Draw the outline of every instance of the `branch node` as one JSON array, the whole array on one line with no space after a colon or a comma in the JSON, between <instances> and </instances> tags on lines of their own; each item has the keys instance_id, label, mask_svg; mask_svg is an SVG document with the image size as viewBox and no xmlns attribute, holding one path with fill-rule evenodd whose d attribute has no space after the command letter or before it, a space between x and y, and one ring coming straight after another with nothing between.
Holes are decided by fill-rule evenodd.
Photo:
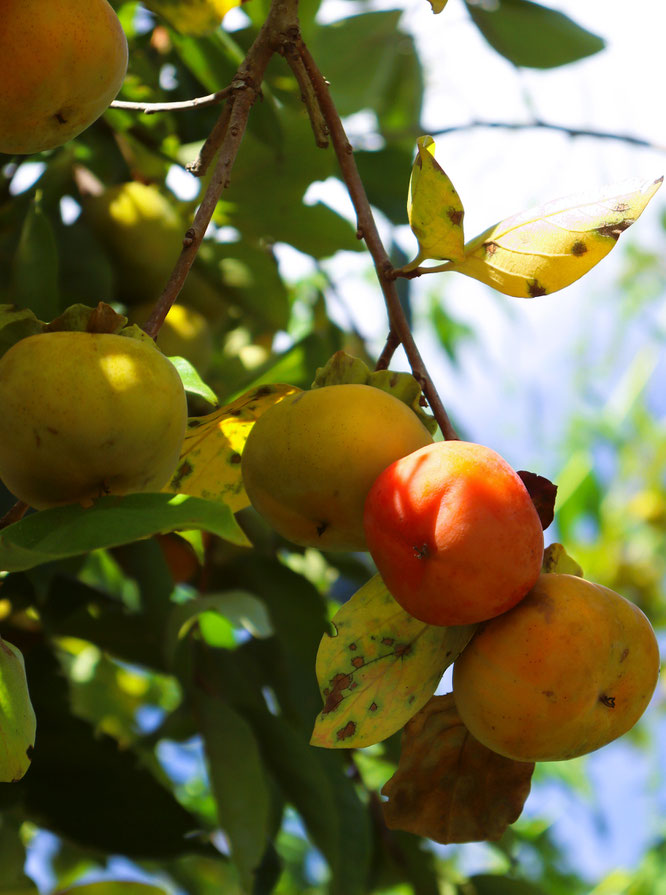
<instances>
[{"instance_id":1,"label":"branch node","mask_svg":"<svg viewBox=\"0 0 666 895\"><path fill-rule=\"evenodd\" d=\"M193 228L189 228L186 232L183 238L182 242L184 247L188 248L192 245L196 237L196 232Z\"/></svg>"}]
</instances>

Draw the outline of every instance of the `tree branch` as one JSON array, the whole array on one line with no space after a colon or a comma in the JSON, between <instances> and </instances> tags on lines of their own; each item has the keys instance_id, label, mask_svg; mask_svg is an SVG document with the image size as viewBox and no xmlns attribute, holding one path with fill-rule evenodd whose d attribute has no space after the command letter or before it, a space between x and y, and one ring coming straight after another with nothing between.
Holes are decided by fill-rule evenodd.
<instances>
[{"instance_id":1,"label":"tree branch","mask_svg":"<svg viewBox=\"0 0 666 895\"><path fill-rule=\"evenodd\" d=\"M260 88L269 60L274 53L282 51L287 30L298 28L297 0L273 0L267 17L231 83L228 101L229 111L227 120L226 108L205 144L205 159L200 155L199 161L204 167L219 152L214 172L190 227L184 235L182 250L166 285L143 329L152 337L156 337L168 313L184 284L224 189L229 185L231 171L241 144L251 108L260 93Z\"/></svg>"},{"instance_id":2,"label":"tree branch","mask_svg":"<svg viewBox=\"0 0 666 895\"><path fill-rule=\"evenodd\" d=\"M538 119L524 122L492 121L474 120L464 124L451 126L444 128L433 128L432 133L437 136L442 136L453 133L457 133L480 128L501 129L510 130L541 129L559 132L572 137L586 137L623 142L628 144L660 151L666 151L666 144L658 144L631 134L612 132L583 128L577 128L544 121Z\"/></svg>"},{"instance_id":3,"label":"tree branch","mask_svg":"<svg viewBox=\"0 0 666 895\"><path fill-rule=\"evenodd\" d=\"M305 44L299 39L296 45L310 80L328 128L341 171L356 213L359 238L363 238L373 259L387 309L391 331L403 346L413 374L419 383L446 440L457 440L458 436L449 418L417 348L412 334L401 307L394 279L392 265L380 238L368 199L355 162L352 149L325 80Z\"/></svg>"},{"instance_id":4,"label":"tree branch","mask_svg":"<svg viewBox=\"0 0 666 895\"><path fill-rule=\"evenodd\" d=\"M11 508L0 520L0 530L1 530L21 520L29 508L28 503L18 500Z\"/></svg>"},{"instance_id":5,"label":"tree branch","mask_svg":"<svg viewBox=\"0 0 666 895\"><path fill-rule=\"evenodd\" d=\"M234 90L231 85L212 94L184 101L159 103L143 103L115 100L110 104L110 108L141 112L147 115L163 112L189 110L195 108L202 108L218 104L229 98Z\"/></svg>"}]
</instances>

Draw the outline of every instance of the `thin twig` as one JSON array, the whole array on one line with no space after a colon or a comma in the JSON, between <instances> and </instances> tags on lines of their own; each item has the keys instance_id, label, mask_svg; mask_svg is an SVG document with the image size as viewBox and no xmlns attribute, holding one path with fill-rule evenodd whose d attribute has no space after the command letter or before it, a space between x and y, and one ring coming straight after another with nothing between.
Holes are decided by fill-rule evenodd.
<instances>
[{"instance_id":1,"label":"thin twig","mask_svg":"<svg viewBox=\"0 0 666 895\"><path fill-rule=\"evenodd\" d=\"M144 103L116 100L111 103L110 108L141 112L146 115L150 115L165 112L180 111L211 106L218 104L232 96L233 87L228 86L212 94L184 101L157 103Z\"/></svg>"},{"instance_id":2,"label":"thin twig","mask_svg":"<svg viewBox=\"0 0 666 895\"><path fill-rule=\"evenodd\" d=\"M383 349L379 357L375 366L376 371L388 369L389 365L394 354L400 344L400 339L392 329L390 329Z\"/></svg>"},{"instance_id":3,"label":"thin twig","mask_svg":"<svg viewBox=\"0 0 666 895\"><path fill-rule=\"evenodd\" d=\"M21 520L29 508L28 504L18 500L12 507L0 520L0 530L1 530Z\"/></svg>"},{"instance_id":4,"label":"thin twig","mask_svg":"<svg viewBox=\"0 0 666 895\"><path fill-rule=\"evenodd\" d=\"M223 108L212 130L203 145L196 160L186 166L186 170L197 177L204 177L226 134L231 115L232 103L228 101Z\"/></svg>"},{"instance_id":5,"label":"thin twig","mask_svg":"<svg viewBox=\"0 0 666 895\"><path fill-rule=\"evenodd\" d=\"M291 43L285 50L284 55L287 62L292 70L301 91L301 97L307 109L317 148L327 148L329 144L329 131L311 82L302 60L295 46Z\"/></svg>"},{"instance_id":6,"label":"thin twig","mask_svg":"<svg viewBox=\"0 0 666 895\"><path fill-rule=\"evenodd\" d=\"M446 440L457 440L459 437L450 421L440 398L421 357L401 307L392 272L393 268L379 235L369 202L354 159L352 149L325 80L306 46L299 40L298 49L329 129L332 143L357 216L357 232L364 240L373 259L387 309L390 328L403 345L413 374L419 383Z\"/></svg>"},{"instance_id":7,"label":"thin twig","mask_svg":"<svg viewBox=\"0 0 666 895\"><path fill-rule=\"evenodd\" d=\"M610 132L585 128L579 128L538 120L521 122L474 120L464 124L451 126L439 129L435 127L431 132L438 137L453 133L457 133L479 128L501 129L510 130L541 129L559 132L571 137L586 137L623 142L628 144L660 151L666 151L666 145L654 143L646 139L631 134Z\"/></svg>"}]
</instances>

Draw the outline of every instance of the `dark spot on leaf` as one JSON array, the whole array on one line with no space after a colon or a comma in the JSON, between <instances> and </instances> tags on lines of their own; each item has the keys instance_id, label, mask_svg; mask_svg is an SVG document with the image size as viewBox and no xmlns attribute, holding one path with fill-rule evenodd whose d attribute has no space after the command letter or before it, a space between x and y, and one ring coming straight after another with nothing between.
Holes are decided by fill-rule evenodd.
<instances>
[{"instance_id":1,"label":"dark spot on leaf","mask_svg":"<svg viewBox=\"0 0 666 895\"><path fill-rule=\"evenodd\" d=\"M195 418L190 418L187 423L187 428L192 429L199 427L203 422L199 419Z\"/></svg>"},{"instance_id":2,"label":"dark spot on leaf","mask_svg":"<svg viewBox=\"0 0 666 895\"><path fill-rule=\"evenodd\" d=\"M579 257L585 254L588 250L586 244L581 240L576 240L572 246L571 251L572 255Z\"/></svg>"},{"instance_id":3,"label":"dark spot on leaf","mask_svg":"<svg viewBox=\"0 0 666 895\"><path fill-rule=\"evenodd\" d=\"M339 729L336 733L337 740L342 740L347 739L354 735L356 729L356 725L354 721L349 721L344 727Z\"/></svg>"},{"instance_id":4,"label":"dark spot on leaf","mask_svg":"<svg viewBox=\"0 0 666 895\"><path fill-rule=\"evenodd\" d=\"M599 701L604 705L612 709L615 708L615 697L608 696L604 694L599 696Z\"/></svg>"},{"instance_id":5,"label":"dark spot on leaf","mask_svg":"<svg viewBox=\"0 0 666 895\"><path fill-rule=\"evenodd\" d=\"M267 396L271 394L271 390L270 386L263 386L258 388L254 394L253 399L261 398Z\"/></svg>"},{"instance_id":6,"label":"dark spot on leaf","mask_svg":"<svg viewBox=\"0 0 666 895\"><path fill-rule=\"evenodd\" d=\"M317 524L316 529L318 536L321 537L329 527L330 523L326 521L322 521Z\"/></svg>"},{"instance_id":7,"label":"dark spot on leaf","mask_svg":"<svg viewBox=\"0 0 666 895\"><path fill-rule=\"evenodd\" d=\"M395 642L394 638L388 637L383 637L381 643L388 646L392 646Z\"/></svg>"},{"instance_id":8,"label":"dark spot on leaf","mask_svg":"<svg viewBox=\"0 0 666 895\"><path fill-rule=\"evenodd\" d=\"M610 237L617 241L622 232L630 227L634 221L631 219L627 219L619 222L607 224L597 228L597 232L602 236L606 237Z\"/></svg>"},{"instance_id":9,"label":"dark spot on leaf","mask_svg":"<svg viewBox=\"0 0 666 895\"><path fill-rule=\"evenodd\" d=\"M497 251L498 247L496 243L492 242L489 242L482 245L488 255L493 255Z\"/></svg>"},{"instance_id":10,"label":"dark spot on leaf","mask_svg":"<svg viewBox=\"0 0 666 895\"><path fill-rule=\"evenodd\" d=\"M353 659L352 660L352 665L357 669L361 667L365 664L365 660L362 656L358 656Z\"/></svg>"},{"instance_id":11,"label":"dark spot on leaf","mask_svg":"<svg viewBox=\"0 0 666 895\"><path fill-rule=\"evenodd\" d=\"M529 296L533 298L546 294L547 294L547 289L539 283L539 282L536 278L528 283L527 287Z\"/></svg>"},{"instance_id":12,"label":"dark spot on leaf","mask_svg":"<svg viewBox=\"0 0 666 895\"><path fill-rule=\"evenodd\" d=\"M353 651L357 649L357 645L356 642L353 642L349 644L349 649Z\"/></svg>"},{"instance_id":13,"label":"dark spot on leaf","mask_svg":"<svg viewBox=\"0 0 666 895\"><path fill-rule=\"evenodd\" d=\"M412 643L403 643L395 645L394 653L397 658L402 658L408 655L412 652Z\"/></svg>"},{"instance_id":14,"label":"dark spot on leaf","mask_svg":"<svg viewBox=\"0 0 666 895\"><path fill-rule=\"evenodd\" d=\"M330 680L331 688L327 694L325 690L326 699L322 714L327 714L333 711L337 708L344 697L342 691L349 688L349 686L352 681L351 675L338 673Z\"/></svg>"},{"instance_id":15,"label":"dark spot on leaf","mask_svg":"<svg viewBox=\"0 0 666 895\"><path fill-rule=\"evenodd\" d=\"M171 487L177 491L183 480L187 478L193 471L192 464L186 459L179 467L171 483Z\"/></svg>"},{"instance_id":16,"label":"dark spot on leaf","mask_svg":"<svg viewBox=\"0 0 666 895\"><path fill-rule=\"evenodd\" d=\"M407 701L410 706L413 702L414 702L416 697L415 696L414 694L411 694L408 699Z\"/></svg>"},{"instance_id":17,"label":"dark spot on leaf","mask_svg":"<svg viewBox=\"0 0 666 895\"><path fill-rule=\"evenodd\" d=\"M241 455L237 453L232 453L229 458L229 462L232 464L236 465L240 463L241 463Z\"/></svg>"},{"instance_id":18,"label":"dark spot on leaf","mask_svg":"<svg viewBox=\"0 0 666 895\"><path fill-rule=\"evenodd\" d=\"M373 712L377 711L378 707L376 703L374 702L370 705L369 710Z\"/></svg>"},{"instance_id":19,"label":"dark spot on leaf","mask_svg":"<svg viewBox=\"0 0 666 895\"><path fill-rule=\"evenodd\" d=\"M629 653L629 648L625 648L622 653L619 660L620 663L624 662L627 657Z\"/></svg>"},{"instance_id":20,"label":"dark spot on leaf","mask_svg":"<svg viewBox=\"0 0 666 895\"><path fill-rule=\"evenodd\" d=\"M464 215L463 211L451 208L446 212L449 218L454 226L459 226L462 220Z\"/></svg>"},{"instance_id":21,"label":"dark spot on leaf","mask_svg":"<svg viewBox=\"0 0 666 895\"><path fill-rule=\"evenodd\" d=\"M351 691L352 690L356 688L357 688L358 684L354 681L353 680L351 684L350 684L348 689Z\"/></svg>"}]
</instances>

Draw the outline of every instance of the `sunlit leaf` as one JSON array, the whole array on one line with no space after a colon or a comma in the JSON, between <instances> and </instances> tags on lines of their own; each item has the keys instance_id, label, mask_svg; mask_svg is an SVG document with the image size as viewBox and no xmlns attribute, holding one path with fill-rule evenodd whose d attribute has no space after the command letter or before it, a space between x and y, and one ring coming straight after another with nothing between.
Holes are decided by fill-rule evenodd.
<instances>
[{"instance_id":1,"label":"sunlit leaf","mask_svg":"<svg viewBox=\"0 0 666 895\"><path fill-rule=\"evenodd\" d=\"M217 397L213 391L202 379L199 373L190 361L182 357L174 356L168 358L176 368L183 383L183 387L188 394L195 395L203 399L213 405L217 404Z\"/></svg>"},{"instance_id":2,"label":"sunlit leaf","mask_svg":"<svg viewBox=\"0 0 666 895\"><path fill-rule=\"evenodd\" d=\"M464 208L452 182L434 158L435 144L432 136L423 136L417 139L417 155L413 165L409 187L407 208L410 226L419 243L419 254L405 269L409 270L418 266L422 260L429 258L458 260L463 257L464 248L463 227Z\"/></svg>"},{"instance_id":3,"label":"sunlit leaf","mask_svg":"<svg viewBox=\"0 0 666 895\"><path fill-rule=\"evenodd\" d=\"M319 646L316 663L316 674L325 705L316 721L311 741L313 745L333 748L363 747L383 740L401 728L426 702L434 692L445 669L454 661L470 639L475 626L441 627L428 625L407 614L395 601L386 588L380 576L376 575L359 590L336 614L332 623L336 632L333 636L325 634Z\"/></svg>"},{"instance_id":4,"label":"sunlit leaf","mask_svg":"<svg viewBox=\"0 0 666 895\"><path fill-rule=\"evenodd\" d=\"M30 765L31 755L35 740L36 720L27 685L24 659L20 650L0 637L0 783L15 782L23 777Z\"/></svg>"},{"instance_id":5,"label":"sunlit leaf","mask_svg":"<svg viewBox=\"0 0 666 895\"><path fill-rule=\"evenodd\" d=\"M298 389L293 385L265 385L248 392L233 402L205 416L189 419L178 466L165 491L183 493L213 501L225 502L234 513L250 505L242 481L240 461L243 448L252 427L261 414L271 406Z\"/></svg>"},{"instance_id":6,"label":"sunlit leaf","mask_svg":"<svg viewBox=\"0 0 666 895\"><path fill-rule=\"evenodd\" d=\"M199 36L209 33L219 27L223 18L230 9L241 5L241 0L145 0L144 6L163 16L172 27L184 34Z\"/></svg>"},{"instance_id":7,"label":"sunlit leaf","mask_svg":"<svg viewBox=\"0 0 666 895\"><path fill-rule=\"evenodd\" d=\"M653 181L629 181L593 192L562 198L512 216L490 228L466 245L464 258L453 263L450 268L478 280L507 295L530 298L558 291L581 277L611 251L622 232L635 222L661 185L663 177Z\"/></svg>"},{"instance_id":8,"label":"sunlit leaf","mask_svg":"<svg viewBox=\"0 0 666 895\"><path fill-rule=\"evenodd\" d=\"M400 763L396 772L381 791L389 800L383 804L384 817L389 828L406 830L444 844L499 839L509 825L519 817L530 787L534 763L517 762L494 753L474 739L458 717L452 694L434 697L406 725L402 740Z\"/></svg>"},{"instance_id":9,"label":"sunlit leaf","mask_svg":"<svg viewBox=\"0 0 666 895\"><path fill-rule=\"evenodd\" d=\"M584 577L582 568L567 552L563 545L559 543L552 543L545 549L542 567L543 573L552 573L573 575L579 577Z\"/></svg>"}]
</instances>

